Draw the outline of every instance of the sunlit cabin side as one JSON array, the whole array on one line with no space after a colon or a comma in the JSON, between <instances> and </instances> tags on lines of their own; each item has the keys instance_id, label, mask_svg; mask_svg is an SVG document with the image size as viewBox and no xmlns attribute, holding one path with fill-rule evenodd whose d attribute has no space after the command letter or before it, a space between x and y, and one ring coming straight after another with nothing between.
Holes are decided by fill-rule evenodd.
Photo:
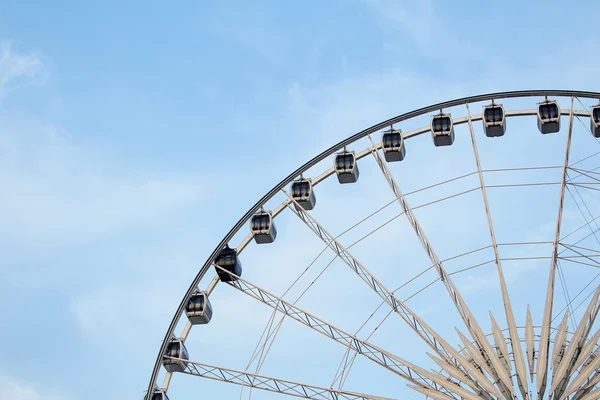
<instances>
[{"instance_id":1,"label":"sunlit cabin side","mask_svg":"<svg viewBox=\"0 0 600 400\"><path fill-rule=\"evenodd\" d=\"M216 271L219 277L222 282L228 282L232 281L237 280L237 277L231 275L225 271L227 271L239 277L242 273L242 268L241 263L237 255L236 249L233 249L226 246L219 254L216 258L214 264L226 270L224 271L220 269L216 267Z\"/></svg>"},{"instance_id":2,"label":"sunlit cabin side","mask_svg":"<svg viewBox=\"0 0 600 400\"><path fill-rule=\"evenodd\" d=\"M275 240L277 235L277 231L275 226L273 217L271 212L261 211L252 216L250 222L250 228L256 243L259 244L271 243Z\"/></svg>"},{"instance_id":3,"label":"sunlit cabin side","mask_svg":"<svg viewBox=\"0 0 600 400\"><path fill-rule=\"evenodd\" d=\"M560 131L560 108L556 101L550 100L546 100L538 104L537 118L538 116L538 128L542 134L556 133Z\"/></svg>"},{"instance_id":4,"label":"sunlit cabin side","mask_svg":"<svg viewBox=\"0 0 600 400\"><path fill-rule=\"evenodd\" d=\"M504 135L506 130L506 119L504 109L501 104L496 104L492 103L484 107L483 114L483 119L482 117L485 132L487 137L499 137Z\"/></svg>"},{"instance_id":5,"label":"sunlit cabin side","mask_svg":"<svg viewBox=\"0 0 600 400\"><path fill-rule=\"evenodd\" d=\"M172 372L183 372L186 368L188 363L183 360L189 360L189 355L187 350L184 344L182 339L178 338L173 338L168 344L164 354L165 357L171 357L179 359L183 359L181 360L176 360L169 358L163 358L163 365L167 371Z\"/></svg>"},{"instance_id":6,"label":"sunlit cabin side","mask_svg":"<svg viewBox=\"0 0 600 400\"><path fill-rule=\"evenodd\" d=\"M597 105L593 107L592 108L591 113L591 117L590 128L592 133L596 138L600 138L600 104Z\"/></svg>"},{"instance_id":7,"label":"sunlit cabin side","mask_svg":"<svg viewBox=\"0 0 600 400\"><path fill-rule=\"evenodd\" d=\"M202 291L195 291L190 297L186 305L185 313L191 324L206 324L210 322L213 313L212 306L209 300L207 293Z\"/></svg>"},{"instance_id":8,"label":"sunlit cabin side","mask_svg":"<svg viewBox=\"0 0 600 400\"><path fill-rule=\"evenodd\" d=\"M454 141L454 137L453 122L450 114L445 114L441 112L439 114L432 117L431 122L430 128L432 133L433 139L435 146L447 146L452 145Z\"/></svg>"},{"instance_id":9,"label":"sunlit cabin side","mask_svg":"<svg viewBox=\"0 0 600 400\"><path fill-rule=\"evenodd\" d=\"M388 162L393 162L402 161L405 156L405 148L401 130L391 129L383 132L381 141L385 159Z\"/></svg>"},{"instance_id":10,"label":"sunlit cabin side","mask_svg":"<svg viewBox=\"0 0 600 400\"><path fill-rule=\"evenodd\" d=\"M350 183L354 183L358 180L359 172L356 156L354 151L345 151L345 150L335 155L334 166L335 170L339 183L343 184Z\"/></svg>"},{"instance_id":11,"label":"sunlit cabin side","mask_svg":"<svg viewBox=\"0 0 600 400\"><path fill-rule=\"evenodd\" d=\"M305 210L311 210L315 207L316 203L316 198L314 192L312 183L312 179L308 178L301 178L298 180L293 182L291 186L291 197L295 200L297 204Z\"/></svg>"}]
</instances>

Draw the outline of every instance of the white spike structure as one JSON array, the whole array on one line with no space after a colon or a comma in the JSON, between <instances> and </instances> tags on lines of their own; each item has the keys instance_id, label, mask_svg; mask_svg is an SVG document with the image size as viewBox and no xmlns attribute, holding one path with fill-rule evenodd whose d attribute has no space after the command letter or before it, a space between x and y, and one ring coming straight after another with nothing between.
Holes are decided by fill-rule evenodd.
<instances>
[{"instance_id":1,"label":"white spike structure","mask_svg":"<svg viewBox=\"0 0 600 400\"><path fill-rule=\"evenodd\" d=\"M598 341L600 338L600 331L597 331L588 341L583 347L577 360L574 366L573 365L573 370L577 370L588 360L592 357L592 359L596 357L600 348L596 348Z\"/></svg>"},{"instance_id":2,"label":"white spike structure","mask_svg":"<svg viewBox=\"0 0 600 400\"><path fill-rule=\"evenodd\" d=\"M566 343L567 338L566 336L568 324L568 317L569 313L567 308L561 323L555 335L554 341L553 352L551 362L552 367L555 368L559 365L564 355L564 352L566 348L567 342Z\"/></svg>"},{"instance_id":3,"label":"white spike structure","mask_svg":"<svg viewBox=\"0 0 600 400\"><path fill-rule=\"evenodd\" d=\"M511 374L511 370L509 354L505 339L496 321L491 312L490 311L490 315L492 326L492 331L497 353L503 364L506 370L509 375Z\"/></svg>"},{"instance_id":4,"label":"white spike structure","mask_svg":"<svg viewBox=\"0 0 600 400\"><path fill-rule=\"evenodd\" d=\"M526 323L526 330L525 335L526 347L526 351L529 369L529 373L531 382L533 382L534 371L535 345L535 341L533 324L529 305L527 306Z\"/></svg>"},{"instance_id":5,"label":"white spike structure","mask_svg":"<svg viewBox=\"0 0 600 400\"><path fill-rule=\"evenodd\" d=\"M588 335L597 315L599 307L598 301L600 296L600 287L598 287L592 298L588 307L584 313L580 322L568 345L560 363L552 380L551 391L556 391L554 396L559 397L571 377L571 373L579 355L587 340ZM593 366L598 360L597 358L592 364ZM580 381L579 377L573 381ZM583 370L588 371L589 366ZM584 373L582 371L580 375Z\"/></svg>"}]
</instances>

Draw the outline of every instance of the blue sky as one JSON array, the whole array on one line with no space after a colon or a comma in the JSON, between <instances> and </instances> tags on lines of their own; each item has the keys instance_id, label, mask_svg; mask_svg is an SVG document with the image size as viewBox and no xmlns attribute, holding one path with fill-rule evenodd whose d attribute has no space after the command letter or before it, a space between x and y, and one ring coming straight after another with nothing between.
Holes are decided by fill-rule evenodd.
<instances>
[{"instance_id":1,"label":"blue sky","mask_svg":"<svg viewBox=\"0 0 600 400\"><path fill-rule=\"evenodd\" d=\"M446 99L493 91L533 88L598 90L597 19L600 3L583 0L570 7L560 1L470 2L366 0L225 2L158 1L51 2L0 1L0 183L4 189L0 198L0 291L1 339L8 344L0 357L0 398L19 400L141 398L157 350L171 315L199 266L237 219L265 192L297 166L344 137L391 116Z\"/></svg>"}]
</instances>

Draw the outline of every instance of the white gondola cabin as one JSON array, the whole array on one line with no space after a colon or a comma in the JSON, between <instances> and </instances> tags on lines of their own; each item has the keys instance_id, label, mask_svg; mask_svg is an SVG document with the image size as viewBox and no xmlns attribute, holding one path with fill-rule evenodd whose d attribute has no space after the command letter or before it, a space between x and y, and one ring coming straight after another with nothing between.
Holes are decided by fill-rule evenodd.
<instances>
[{"instance_id":1,"label":"white gondola cabin","mask_svg":"<svg viewBox=\"0 0 600 400\"><path fill-rule=\"evenodd\" d=\"M492 102L492 103L484 107L483 114L483 119L482 117L485 132L487 137L499 137L504 135L506 130L506 118L503 106L500 104L496 104Z\"/></svg>"},{"instance_id":2,"label":"white gondola cabin","mask_svg":"<svg viewBox=\"0 0 600 400\"><path fill-rule=\"evenodd\" d=\"M538 127L541 133L546 134L559 132L560 128L560 121L561 117L560 112L560 108L556 101L550 100L546 100L538 104L538 109L537 113L538 121Z\"/></svg>"},{"instance_id":3,"label":"white gondola cabin","mask_svg":"<svg viewBox=\"0 0 600 400\"><path fill-rule=\"evenodd\" d=\"M343 184L350 183L354 183L358 180L359 172L356 156L354 151L347 151L345 150L335 155L334 166L339 183Z\"/></svg>"},{"instance_id":4,"label":"white gondola cabin","mask_svg":"<svg viewBox=\"0 0 600 400\"><path fill-rule=\"evenodd\" d=\"M250 223L250 228L253 235L254 239L257 244L272 243L276 238L277 232L271 212L261 211L252 216Z\"/></svg>"},{"instance_id":5,"label":"white gondola cabin","mask_svg":"<svg viewBox=\"0 0 600 400\"><path fill-rule=\"evenodd\" d=\"M169 399L164 389L154 389L149 399L144 398L143 400L169 400Z\"/></svg>"},{"instance_id":6,"label":"white gondola cabin","mask_svg":"<svg viewBox=\"0 0 600 400\"><path fill-rule=\"evenodd\" d=\"M164 356L167 357L171 357L184 360L189 360L189 355L187 350L181 338L173 338L169 343L165 351ZM172 372L183 372L186 368L188 363L184 361L179 360L175 360L168 358L163 358L163 365L167 371Z\"/></svg>"},{"instance_id":7,"label":"white gondola cabin","mask_svg":"<svg viewBox=\"0 0 600 400\"><path fill-rule=\"evenodd\" d=\"M316 198L314 192L312 183L312 179L308 178L301 178L298 180L293 182L291 188L291 195L293 199L297 202L299 206L306 210L311 210L315 207L316 203Z\"/></svg>"},{"instance_id":8,"label":"white gondola cabin","mask_svg":"<svg viewBox=\"0 0 600 400\"><path fill-rule=\"evenodd\" d=\"M189 320L191 324L206 324L210 322L213 313L212 306L209 300L207 292L202 291L195 291L190 297L186 305L185 313Z\"/></svg>"},{"instance_id":9,"label":"white gondola cabin","mask_svg":"<svg viewBox=\"0 0 600 400\"><path fill-rule=\"evenodd\" d=\"M433 116L431 120L431 124L430 128L432 133L433 139L435 146L447 146L452 145L454 141L454 137L453 122L450 114L445 114L440 111L440 114Z\"/></svg>"},{"instance_id":10,"label":"white gondola cabin","mask_svg":"<svg viewBox=\"0 0 600 400\"><path fill-rule=\"evenodd\" d=\"M599 138L600 138L600 104L597 105L592 107L591 114L590 128L592 133L594 137Z\"/></svg>"},{"instance_id":11,"label":"white gondola cabin","mask_svg":"<svg viewBox=\"0 0 600 400\"><path fill-rule=\"evenodd\" d=\"M391 162L402 161L405 156L405 151L404 142L401 130L391 129L383 132L381 141L385 159L387 162Z\"/></svg>"},{"instance_id":12,"label":"white gondola cabin","mask_svg":"<svg viewBox=\"0 0 600 400\"><path fill-rule=\"evenodd\" d=\"M241 263L237 255L236 249L229 248L227 245L219 254L216 258L214 263L218 266L231 273L239 277L242 273L242 268ZM232 281L237 280L237 278L222 270L216 267L216 271L219 277L222 282L228 282Z\"/></svg>"}]
</instances>

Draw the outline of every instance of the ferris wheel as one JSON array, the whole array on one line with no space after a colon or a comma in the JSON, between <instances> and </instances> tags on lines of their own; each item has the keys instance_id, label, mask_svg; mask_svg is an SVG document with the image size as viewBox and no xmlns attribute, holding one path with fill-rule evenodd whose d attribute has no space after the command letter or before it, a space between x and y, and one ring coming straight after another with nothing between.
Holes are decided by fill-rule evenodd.
<instances>
[{"instance_id":1,"label":"ferris wheel","mask_svg":"<svg viewBox=\"0 0 600 400\"><path fill-rule=\"evenodd\" d=\"M261 198L221 240L191 283L169 325L154 365L145 399L230 398L275 399L279 398L348 399L431 398L436 400L519 399L589 400L600 398L600 325L597 319L600 304L600 92L533 90L495 93L457 99L411 111L382 122L349 137L320 154L290 174ZM256 160L267 168L268 157L256 154Z\"/></svg>"}]
</instances>

